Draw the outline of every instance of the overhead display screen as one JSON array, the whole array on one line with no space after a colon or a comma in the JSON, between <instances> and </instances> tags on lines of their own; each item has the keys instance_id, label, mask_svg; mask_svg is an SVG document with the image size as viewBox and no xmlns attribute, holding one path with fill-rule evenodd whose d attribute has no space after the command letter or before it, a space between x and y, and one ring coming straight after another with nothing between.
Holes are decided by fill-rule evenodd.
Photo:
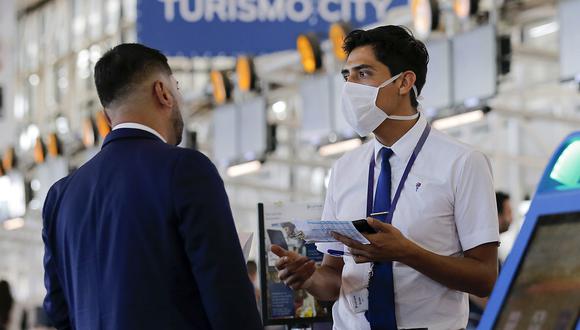
<instances>
[{"instance_id":1,"label":"overhead display screen","mask_svg":"<svg viewBox=\"0 0 580 330\"><path fill-rule=\"evenodd\" d=\"M570 0L566 1L559 1L559 11L558 20L560 23L560 44L560 75L561 79L566 80L572 79L576 77L580 77L580 61L578 60L580 57L580 33L577 32L580 30L580 20L578 16L580 12L580 0Z\"/></svg>"},{"instance_id":2,"label":"overhead display screen","mask_svg":"<svg viewBox=\"0 0 580 330\"><path fill-rule=\"evenodd\" d=\"M495 95L497 90L497 81L496 40L495 27L491 25L486 25L458 35L453 38L452 43L453 75L453 95L456 104L462 104L467 101L474 99L486 99ZM433 76L428 79L434 79Z\"/></svg>"},{"instance_id":3,"label":"overhead display screen","mask_svg":"<svg viewBox=\"0 0 580 330\"><path fill-rule=\"evenodd\" d=\"M248 159L252 159L265 153L267 148L267 133L266 102L264 98L256 98L239 105L239 109L241 117L240 119L241 149L241 155Z\"/></svg>"},{"instance_id":4,"label":"overhead display screen","mask_svg":"<svg viewBox=\"0 0 580 330\"><path fill-rule=\"evenodd\" d=\"M419 103L426 109L439 109L448 107L452 104L451 91L451 66L450 55L451 51L450 42L446 39L428 41L426 46L429 54L429 59L426 82L420 95L425 99Z\"/></svg>"},{"instance_id":5,"label":"overhead display screen","mask_svg":"<svg viewBox=\"0 0 580 330\"><path fill-rule=\"evenodd\" d=\"M26 196L24 175L16 171L12 171L7 174L0 177L0 221L2 221L18 217L22 217L26 212Z\"/></svg>"}]
</instances>

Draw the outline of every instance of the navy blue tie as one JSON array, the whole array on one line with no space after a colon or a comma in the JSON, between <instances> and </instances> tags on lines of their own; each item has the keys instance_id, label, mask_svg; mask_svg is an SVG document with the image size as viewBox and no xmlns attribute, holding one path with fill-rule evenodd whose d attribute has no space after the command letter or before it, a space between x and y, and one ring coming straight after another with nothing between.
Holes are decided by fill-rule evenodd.
<instances>
[{"instance_id":1,"label":"navy blue tie","mask_svg":"<svg viewBox=\"0 0 580 330\"><path fill-rule=\"evenodd\" d=\"M371 330L397 330L396 320L392 262L388 262L377 262L373 264L373 274L370 280L368 289L369 293L369 308L365 315L371 326ZM381 167L381 171L379 177L373 205L373 213L389 211L391 206L391 169L389 159L393 154L393 150L386 148L381 148L380 153L382 158ZM388 219L387 218L386 214L374 217L384 222Z\"/></svg>"}]
</instances>

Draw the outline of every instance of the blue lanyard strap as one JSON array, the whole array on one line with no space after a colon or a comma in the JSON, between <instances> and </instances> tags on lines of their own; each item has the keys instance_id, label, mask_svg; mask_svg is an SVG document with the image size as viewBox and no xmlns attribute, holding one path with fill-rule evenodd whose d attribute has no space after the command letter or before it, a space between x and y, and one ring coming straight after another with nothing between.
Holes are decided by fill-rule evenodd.
<instances>
[{"instance_id":1,"label":"blue lanyard strap","mask_svg":"<svg viewBox=\"0 0 580 330\"><path fill-rule=\"evenodd\" d=\"M412 153L404 171L394 196L392 200L391 205L386 218L386 223L391 223L395 209L406 181L411 169L431 130L429 123L428 122L419 140ZM375 157L374 151L369 166L368 187L367 196L367 217L369 217L372 212L373 206L374 180Z\"/></svg>"}]
</instances>

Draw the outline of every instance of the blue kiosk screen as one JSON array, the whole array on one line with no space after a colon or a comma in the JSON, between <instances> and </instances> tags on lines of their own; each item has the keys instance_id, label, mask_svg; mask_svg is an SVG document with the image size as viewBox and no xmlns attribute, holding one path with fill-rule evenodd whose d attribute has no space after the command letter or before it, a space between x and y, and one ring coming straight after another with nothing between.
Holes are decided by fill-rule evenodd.
<instances>
[{"instance_id":1,"label":"blue kiosk screen","mask_svg":"<svg viewBox=\"0 0 580 330\"><path fill-rule=\"evenodd\" d=\"M522 262L519 268L494 329L573 329L579 316L580 306L580 252L580 212L545 215L540 216Z\"/></svg>"}]
</instances>

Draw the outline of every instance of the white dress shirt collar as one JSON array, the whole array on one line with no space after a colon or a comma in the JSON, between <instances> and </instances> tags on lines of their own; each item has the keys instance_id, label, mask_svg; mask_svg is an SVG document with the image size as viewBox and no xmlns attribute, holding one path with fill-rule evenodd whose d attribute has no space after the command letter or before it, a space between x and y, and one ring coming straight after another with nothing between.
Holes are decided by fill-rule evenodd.
<instances>
[{"instance_id":1,"label":"white dress shirt collar","mask_svg":"<svg viewBox=\"0 0 580 330\"><path fill-rule=\"evenodd\" d=\"M149 133L153 134L163 141L165 143L167 143L166 139L158 132L155 130L145 125L137 123L131 122L125 122L127 123L123 123L116 125L113 129L113 130L125 128L136 129L138 129L149 132Z\"/></svg>"},{"instance_id":2,"label":"white dress shirt collar","mask_svg":"<svg viewBox=\"0 0 580 330\"><path fill-rule=\"evenodd\" d=\"M375 136L374 148L375 163L380 164L380 150L384 147L392 149L395 157L399 158L400 161L406 163L410 157L427 124L425 117L420 113L418 120L412 128L407 132L397 141L390 147L383 145Z\"/></svg>"}]
</instances>

